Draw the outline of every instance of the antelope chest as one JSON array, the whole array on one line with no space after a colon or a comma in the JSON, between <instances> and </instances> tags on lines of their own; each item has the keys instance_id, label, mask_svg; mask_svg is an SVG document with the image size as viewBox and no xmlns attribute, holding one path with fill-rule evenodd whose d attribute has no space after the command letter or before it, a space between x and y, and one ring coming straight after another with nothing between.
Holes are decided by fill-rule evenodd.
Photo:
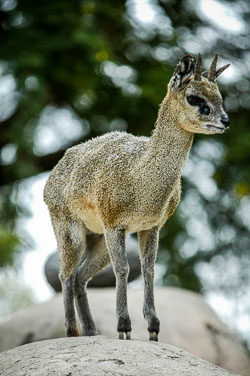
<instances>
[{"instance_id":1,"label":"antelope chest","mask_svg":"<svg viewBox=\"0 0 250 376\"><path fill-rule=\"evenodd\" d=\"M127 223L126 230L129 232L136 232L148 230L154 227L162 227L165 223L168 218L173 214L180 200L180 195L178 191L165 202L159 203L156 206L156 200L152 203L148 202L148 205L143 208L135 214L129 218Z\"/></svg>"}]
</instances>

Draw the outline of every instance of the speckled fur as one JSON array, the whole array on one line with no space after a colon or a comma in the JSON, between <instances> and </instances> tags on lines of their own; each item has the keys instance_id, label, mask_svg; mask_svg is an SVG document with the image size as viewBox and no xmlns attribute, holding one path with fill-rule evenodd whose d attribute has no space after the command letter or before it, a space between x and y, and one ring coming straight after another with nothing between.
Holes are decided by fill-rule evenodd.
<instances>
[{"instance_id":1,"label":"speckled fur","mask_svg":"<svg viewBox=\"0 0 250 376\"><path fill-rule=\"evenodd\" d=\"M207 127L207 124L218 125L221 115L225 113L222 107L222 99L216 84L203 77L201 81L195 81L191 70L183 73L182 81L174 75L168 86L168 92L160 107L154 130L150 138L133 136L124 132L111 132L71 148L67 150L64 156L54 168L45 186L44 197L49 209L57 241L61 264L60 278L63 286L67 335L78 335L78 330L76 326L73 301L75 296L83 333L91 336L97 333L89 310L86 292L87 281L106 265L111 259L117 281L117 302L118 330L122 339L124 331L130 339L131 326L127 306L127 278L129 269L125 252L125 235L130 232L138 232L141 254L142 267L145 283L144 315L147 320L151 339L157 340L159 329L159 321L155 312L153 293L154 264L157 252L159 230L174 212L180 200L181 190L181 174L191 146L194 133L202 133L211 134L224 132L215 128ZM209 104L211 111L208 116L201 115L196 108L189 105L186 99L187 94L199 95ZM183 85L177 88L177 81Z\"/></svg>"}]
</instances>

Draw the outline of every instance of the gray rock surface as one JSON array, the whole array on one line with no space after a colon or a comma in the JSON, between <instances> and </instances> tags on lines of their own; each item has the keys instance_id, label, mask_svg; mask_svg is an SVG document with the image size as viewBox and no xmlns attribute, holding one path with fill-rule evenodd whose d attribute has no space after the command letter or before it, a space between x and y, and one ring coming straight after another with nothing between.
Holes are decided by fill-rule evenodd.
<instances>
[{"instance_id":1,"label":"gray rock surface","mask_svg":"<svg viewBox=\"0 0 250 376\"><path fill-rule=\"evenodd\" d=\"M93 337L66 338L36 342L7 351L0 354L0 374L4 376L81 376L97 376L101 375L110 376L118 375L123 376L158 376L156 375L166 376L232 376L232 373L215 366L184 351L166 344L138 341L139 340L125 341L106 338L101 336Z\"/></svg>"},{"instance_id":2,"label":"gray rock surface","mask_svg":"<svg viewBox=\"0 0 250 376\"><path fill-rule=\"evenodd\" d=\"M212 309L208 306L200 295L189 291L175 288L156 288L155 297L157 312L161 322L160 342L167 343L179 347L228 370L246 376L250 376L250 366L247 351L241 342L226 325L222 323ZM9 320L0 326L0 350L3 351L22 344L46 339L64 337L64 319L63 306L61 294L58 294L48 302L35 305L19 311ZM99 333L117 339L115 309L115 290L111 288L107 289L89 289L88 292L90 305ZM128 294L129 311L132 323L132 338L147 340L148 336L147 329L147 324L143 317L142 312L143 290L129 289Z\"/></svg>"}]
</instances>

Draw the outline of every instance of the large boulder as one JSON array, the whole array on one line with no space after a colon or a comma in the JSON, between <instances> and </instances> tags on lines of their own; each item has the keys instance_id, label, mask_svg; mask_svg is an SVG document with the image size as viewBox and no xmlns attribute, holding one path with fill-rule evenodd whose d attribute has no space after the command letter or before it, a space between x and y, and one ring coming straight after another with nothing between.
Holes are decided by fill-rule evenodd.
<instances>
[{"instance_id":1,"label":"large boulder","mask_svg":"<svg viewBox=\"0 0 250 376\"><path fill-rule=\"evenodd\" d=\"M156 288L155 297L157 312L161 322L161 329L158 341L177 346L228 370L247 376L250 376L250 366L247 351L239 339L221 322L213 311L199 294L176 288ZM25 343L64 336L64 319L63 306L61 294L58 294L48 302L35 305L17 312L11 319L0 326L0 350L2 351ZM89 289L88 293L90 305L99 333L113 338L117 338L115 310L115 289ZM142 311L143 292L139 290L129 290L128 295L129 310L132 323L132 338L148 339L147 324L143 318Z\"/></svg>"},{"instance_id":2,"label":"large boulder","mask_svg":"<svg viewBox=\"0 0 250 376\"><path fill-rule=\"evenodd\" d=\"M233 376L233 374L196 357L184 351L169 345L135 340L129 341L125 341L98 336L91 337L66 338L36 342L7 351L0 354L0 374L6 376L51 376L49 375L59 376L102 375L109 376L113 375L146 376L198 376Z\"/></svg>"}]
</instances>

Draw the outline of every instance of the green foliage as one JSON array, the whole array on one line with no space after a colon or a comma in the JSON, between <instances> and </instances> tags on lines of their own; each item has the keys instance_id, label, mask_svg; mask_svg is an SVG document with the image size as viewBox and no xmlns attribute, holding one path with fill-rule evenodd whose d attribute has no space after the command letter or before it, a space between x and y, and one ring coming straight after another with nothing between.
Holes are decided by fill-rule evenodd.
<instances>
[{"instance_id":1,"label":"green foliage","mask_svg":"<svg viewBox=\"0 0 250 376\"><path fill-rule=\"evenodd\" d=\"M10 232L3 227L1 228L0 226L0 264L1 266L12 265L17 251L17 246L21 244L20 243L18 236L14 233Z\"/></svg>"}]
</instances>

